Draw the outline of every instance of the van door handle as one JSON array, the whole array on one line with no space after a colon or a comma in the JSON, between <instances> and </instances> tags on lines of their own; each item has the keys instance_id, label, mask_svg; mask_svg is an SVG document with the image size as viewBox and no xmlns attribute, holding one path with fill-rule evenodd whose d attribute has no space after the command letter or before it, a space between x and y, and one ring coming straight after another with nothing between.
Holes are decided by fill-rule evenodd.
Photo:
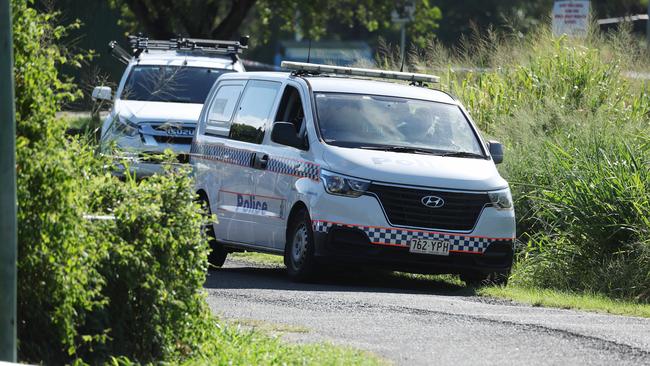
<instances>
[{"instance_id":1,"label":"van door handle","mask_svg":"<svg viewBox=\"0 0 650 366\"><path fill-rule=\"evenodd\" d=\"M259 152L257 152L253 154L252 165L253 168L262 170L266 169L268 164L269 158L267 154Z\"/></svg>"}]
</instances>

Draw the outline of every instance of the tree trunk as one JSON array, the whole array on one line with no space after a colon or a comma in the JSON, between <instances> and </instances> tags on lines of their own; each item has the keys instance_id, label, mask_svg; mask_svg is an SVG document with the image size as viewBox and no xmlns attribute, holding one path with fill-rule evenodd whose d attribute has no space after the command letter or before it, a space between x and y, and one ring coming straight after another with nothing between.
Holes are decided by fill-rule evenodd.
<instances>
[{"instance_id":1,"label":"tree trunk","mask_svg":"<svg viewBox=\"0 0 650 366\"><path fill-rule=\"evenodd\" d=\"M160 3L160 10L154 13L150 11L144 1L138 0L124 0L133 13L138 21L142 26L148 37L159 39L167 39L175 37L173 26L169 21L171 18L164 10L166 6L162 0Z\"/></svg>"},{"instance_id":2,"label":"tree trunk","mask_svg":"<svg viewBox=\"0 0 650 366\"><path fill-rule=\"evenodd\" d=\"M228 14L212 32L212 38L227 40L231 39L237 32L249 11L255 4L257 0L233 0L232 5Z\"/></svg>"}]
</instances>

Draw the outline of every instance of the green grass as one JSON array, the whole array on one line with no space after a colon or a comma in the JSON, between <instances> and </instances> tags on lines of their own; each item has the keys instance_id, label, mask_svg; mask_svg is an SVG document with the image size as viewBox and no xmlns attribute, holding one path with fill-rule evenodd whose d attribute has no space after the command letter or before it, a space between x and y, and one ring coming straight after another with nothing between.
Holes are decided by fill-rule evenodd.
<instances>
[{"instance_id":1,"label":"green grass","mask_svg":"<svg viewBox=\"0 0 650 366\"><path fill-rule=\"evenodd\" d=\"M239 326L225 325L217 325L210 336L211 340L200 351L201 356L193 357L181 364L186 365L322 365L385 365L389 362L371 353L354 349L349 347L339 346L327 343L301 344L293 344L285 342L276 337L270 336L256 329L250 330L243 329ZM250 327L250 323L246 327Z\"/></svg>"},{"instance_id":2,"label":"green grass","mask_svg":"<svg viewBox=\"0 0 650 366\"><path fill-rule=\"evenodd\" d=\"M72 115L63 115L62 117L66 122L67 128L66 133L70 135L79 135L84 134L91 133L102 124L98 122L93 121L91 117L80 117Z\"/></svg>"},{"instance_id":3,"label":"green grass","mask_svg":"<svg viewBox=\"0 0 650 366\"><path fill-rule=\"evenodd\" d=\"M478 295L512 300L534 306L551 307L566 309L572 309L606 313L620 315L634 316L650 318L650 304L637 303L629 301L621 301L610 298L603 295L586 293L573 293L549 289L530 288L515 286L509 286L505 287L485 287L477 290Z\"/></svg>"},{"instance_id":4,"label":"green grass","mask_svg":"<svg viewBox=\"0 0 650 366\"><path fill-rule=\"evenodd\" d=\"M278 336L271 336L260 330L260 326L263 322L245 320L224 323L213 317L214 327L209 327L210 333L204 335L207 341L203 343L200 349L188 349L194 356L180 360L173 360L170 364L178 364L187 366L200 365L359 365L364 366L389 365L390 362L374 354L349 347L323 343L293 344L282 341ZM114 365L128 366L138 364L126 358L122 357L112 359L109 364ZM281 327L273 326L274 332L285 333L289 332L296 333L305 332L303 328ZM268 323L261 327L266 328Z\"/></svg>"},{"instance_id":5,"label":"green grass","mask_svg":"<svg viewBox=\"0 0 650 366\"><path fill-rule=\"evenodd\" d=\"M237 252L229 254L229 258L256 264L266 265L273 266L284 266L283 256L278 255L274 255L256 252Z\"/></svg>"},{"instance_id":6,"label":"green grass","mask_svg":"<svg viewBox=\"0 0 650 366\"><path fill-rule=\"evenodd\" d=\"M603 295L587 293L574 293L550 289L531 288L514 285L510 285L506 287L484 287L476 290L476 295L480 296L507 299L534 306L549 307L607 313L611 314L643 317L650 318L650 304L641 303L613 299ZM394 272L392 276L409 279L415 281L429 281L439 284L433 288L439 287L441 292L447 292L456 289L461 290L466 285L455 275L431 275L413 274L401 272ZM281 256L250 252L233 253L231 257L255 264L268 265L283 265ZM289 329L284 329L281 325L277 325L263 323L255 324L237 321L236 323L267 332L293 332Z\"/></svg>"},{"instance_id":7,"label":"green grass","mask_svg":"<svg viewBox=\"0 0 650 366\"><path fill-rule=\"evenodd\" d=\"M269 322L257 319L237 319L230 322L234 325L252 329L267 334L297 333L309 333L310 329L302 326L282 323L277 323Z\"/></svg>"},{"instance_id":8,"label":"green grass","mask_svg":"<svg viewBox=\"0 0 650 366\"><path fill-rule=\"evenodd\" d=\"M618 300L601 294L586 293L574 293L551 289L533 288L515 285L508 285L507 287L497 286L491 286L475 289L474 293L478 296L505 299L534 306L578 310L603 313L650 318L650 304L631 301ZM450 275L426 275L395 272L394 276L411 279L416 282L425 280L437 283L441 293L448 292L447 284L454 291L461 291L465 286L458 276Z\"/></svg>"},{"instance_id":9,"label":"green grass","mask_svg":"<svg viewBox=\"0 0 650 366\"><path fill-rule=\"evenodd\" d=\"M67 119L69 128L73 129L82 130L86 129L91 123L92 125L92 119L89 117L72 117Z\"/></svg>"}]
</instances>

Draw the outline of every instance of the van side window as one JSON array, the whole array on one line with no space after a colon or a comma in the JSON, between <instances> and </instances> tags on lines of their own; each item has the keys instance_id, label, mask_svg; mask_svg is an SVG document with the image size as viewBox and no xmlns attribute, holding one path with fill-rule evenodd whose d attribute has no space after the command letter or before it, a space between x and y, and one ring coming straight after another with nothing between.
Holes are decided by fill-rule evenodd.
<instances>
[{"instance_id":1,"label":"van side window","mask_svg":"<svg viewBox=\"0 0 650 366\"><path fill-rule=\"evenodd\" d=\"M222 85L217 91L211 102L207 115L206 132L222 136L229 136L231 120L240 95L243 89L243 85Z\"/></svg>"},{"instance_id":2,"label":"van side window","mask_svg":"<svg viewBox=\"0 0 650 366\"><path fill-rule=\"evenodd\" d=\"M278 111L275 117L275 122L289 122L294 125L297 135L301 134L304 123L304 116L305 116L299 92L296 88L290 85L287 85L283 94Z\"/></svg>"},{"instance_id":3,"label":"van side window","mask_svg":"<svg viewBox=\"0 0 650 366\"><path fill-rule=\"evenodd\" d=\"M265 130L265 124L269 117L272 108L281 85L279 82L252 80L246 86L238 112L232 124L229 137L233 139L252 143L259 144L263 141Z\"/></svg>"}]
</instances>

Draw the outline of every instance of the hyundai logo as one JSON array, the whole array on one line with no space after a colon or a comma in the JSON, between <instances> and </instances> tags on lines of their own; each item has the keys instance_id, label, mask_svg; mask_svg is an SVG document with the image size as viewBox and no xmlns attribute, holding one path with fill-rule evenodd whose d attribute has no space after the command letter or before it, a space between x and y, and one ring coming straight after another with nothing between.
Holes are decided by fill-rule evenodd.
<instances>
[{"instance_id":1,"label":"hyundai logo","mask_svg":"<svg viewBox=\"0 0 650 366\"><path fill-rule=\"evenodd\" d=\"M421 203L425 206L431 208L439 208L443 206L444 206L444 201L441 197L435 196L426 196L421 199Z\"/></svg>"}]
</instances>

